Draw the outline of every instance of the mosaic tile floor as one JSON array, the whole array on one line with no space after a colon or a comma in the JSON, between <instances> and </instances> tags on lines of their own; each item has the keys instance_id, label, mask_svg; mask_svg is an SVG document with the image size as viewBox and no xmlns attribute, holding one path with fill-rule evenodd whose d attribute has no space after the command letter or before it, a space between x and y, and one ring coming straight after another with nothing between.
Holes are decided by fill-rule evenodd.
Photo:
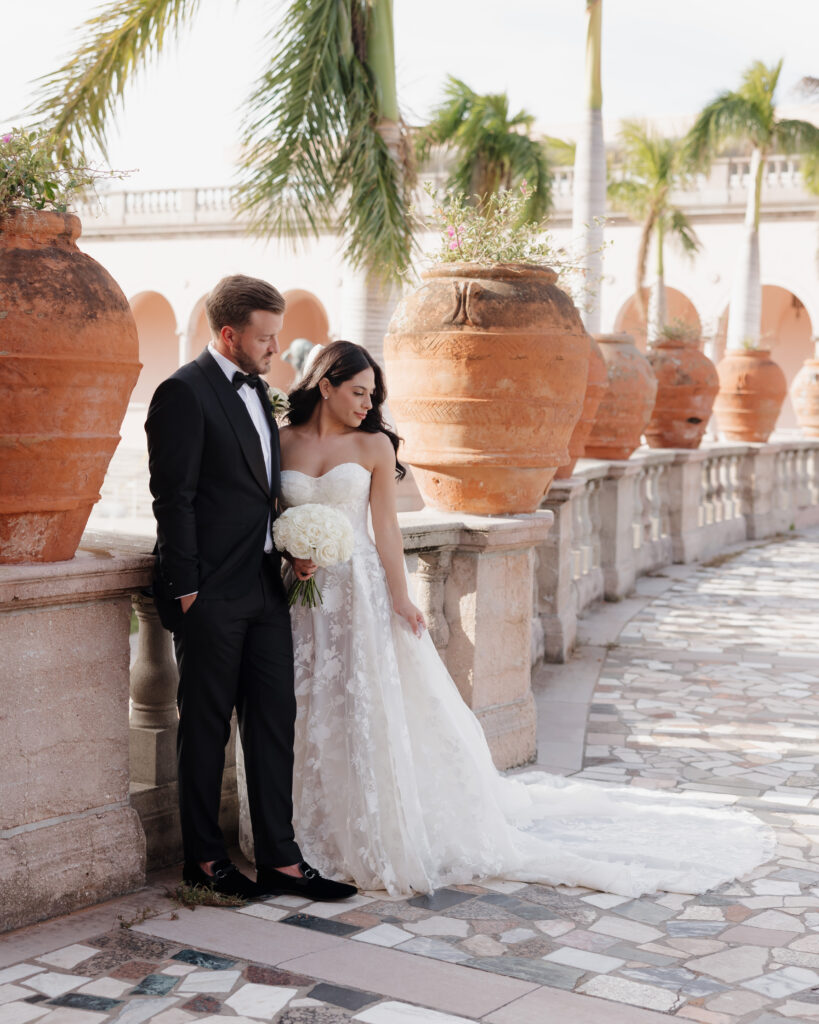
<instances>
[{"instance_id":1,"label":"mosaic tile floor","mask_svg":"<svg viewBox=\"0 0 819 1024\"><path fill-rule=\"evenodd\" d=\"M0 1024L180 1024L229 1016L243 1022L403 1024L486 1020L490 1024L656 1024L672 1016L702 1024L768 1024L819 1020L819 531L742 550L723 564L654 577L651 591L605 653L588 712L582 777L621 784L694 791L698 798L747 806L775 827L778 840L776 858L747 877L697 897L666 893L632 899L581 889L487 880L405 900L368 892L344 904L308 904L289 896L238 909L171 910L159 883L127 898L123 916L132 927L94 928L100 913L86 912L0 938ZM599 609L584 622L584 635L593 635ZM572 664L554 668L554 680L571 674Z\"/></svg>"}]
</instances>

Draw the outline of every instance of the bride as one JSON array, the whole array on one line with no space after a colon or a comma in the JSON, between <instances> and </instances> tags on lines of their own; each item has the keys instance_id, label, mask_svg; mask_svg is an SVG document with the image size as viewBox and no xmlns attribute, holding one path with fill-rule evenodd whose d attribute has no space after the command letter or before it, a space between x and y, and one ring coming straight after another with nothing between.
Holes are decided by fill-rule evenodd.
<instances>
[{"instance_id":1,"label":"bride","mask_svg":"<svg viewBox=\"0 0 819 1024\"><path fill-rule=\"evenodd\" d=\"M381 410L386 394L382 371L364 348L343 340L324 347L290 397L289 425L282 428L282 494L286 507L311 502L334 506L349 517L356 537L351 561L324 570L295 559L293 569L300 578L316 573L324 604L292 607L297 713L295 749L294 827L306 859L323 873L350 878L360 887L400 894L490 877L584 886L632 897L658 889L697 893L746 873L773 855L773 832L749 813L700 807L679 796L574 781L537 772L506 776L496 772L479 723L465 704L436 651L409 591L395 501L395 480L406 475L397 458L398 438L384 423Z\"/></svg>"}]
</instances>

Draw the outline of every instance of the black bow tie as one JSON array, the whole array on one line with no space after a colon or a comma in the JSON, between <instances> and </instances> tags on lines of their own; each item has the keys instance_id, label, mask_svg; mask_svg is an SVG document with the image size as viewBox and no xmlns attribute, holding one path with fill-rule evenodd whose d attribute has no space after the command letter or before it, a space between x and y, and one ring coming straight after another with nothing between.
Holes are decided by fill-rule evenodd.
<instances>
[{"instance_id":1,"label":"black bow tie","mask_svg":"<svg viewBox=\"0 0 819 1024\"><path fill-rule=\"evenodd\" d=\"M246 384L250 387L256 389L261 385L261 380L258 374L245 374L240 371L236 371L232 378L232 382L234 389L238 391L242 385Z\"/></svg>"}]
</instances>

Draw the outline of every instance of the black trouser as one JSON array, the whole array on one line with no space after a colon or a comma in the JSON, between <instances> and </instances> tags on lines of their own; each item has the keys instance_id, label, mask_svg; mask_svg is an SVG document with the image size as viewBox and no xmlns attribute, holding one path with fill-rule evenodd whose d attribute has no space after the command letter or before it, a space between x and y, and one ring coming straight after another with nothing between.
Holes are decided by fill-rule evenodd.
<instances>
[{"instance_id":1,"label":"black trouser","mask_svg":"<svg viewBox=\"0 0 819 1024\"><path fill-rule=\"evenodd\" d=\"M236 708L245 762L245 772L257 865L277 867L298 863L302 857L294 838L292 792L295 702L291 627L285 592L267 557L257 582L242 598L214 599L199 595L173 636L180 677L178 699L180 716L177 747L180 812L185 861L200 863L224 858L228 855L218 821L225 748L229 738L232 709Z\"/></svg>"}]
</instances>

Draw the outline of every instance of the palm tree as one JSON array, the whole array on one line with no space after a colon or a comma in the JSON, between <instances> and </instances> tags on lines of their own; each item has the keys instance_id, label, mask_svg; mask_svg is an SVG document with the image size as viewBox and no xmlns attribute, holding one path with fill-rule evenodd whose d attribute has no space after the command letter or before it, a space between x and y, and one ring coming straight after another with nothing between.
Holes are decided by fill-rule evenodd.
<instances>
[{"instance_id":1,"label":"palm tree","mask_svg":"<svg viewBox=\"0 0 819 1024\"><path fill-rule=\"evenodd\" d=\"M638 121L623 121L619 135L622 151L621 177L608 185L608 194L614 207L626 211L631 218L642 223L636 271L636 292L642 313L646 314L643 297L647 260L652 237L655 243L656 277L652 284L649 299L647 321L647 340L651 343L658 339L667 319L664 276L664 245L667 238L679 241L684 251L692 255L699 250L700 244L688 219L682 210L671 202L671 192L685 185L687 176L684 145L681 141L663 137L651 131L646 124Z\"/></svg>"},{"instance_id":2,"label":"palm tree","mask_svg":"<svg viewBox=\"0 0 819 1024\"><path fill-rule=\"evenodd\" d=\"M397 104L391 0L290 0L277 29L270 34L271 59L248 101L243 128L243 150L240 163L240 204L250 215L253 228L265 234L296 236L342 226L346 237L345 257L353 266L384 279L396 279L410 262L412 234L408 213L411 172L410 152ZM34 112L55 134L61 152L93 144L105 153L108 128L122 101L125 87L136 71L193 21L201 0L113 0L85 23L85 37L76 54L43 81L41 98Z\"/></svg>"},{"instance_id":3,"label":"palm tree","mask_svg":"<svg viewBox=\"0 0 819 1024\"><path fill-rule=\"evenodd\" d=\"M474 198L479 208L484 208L491 195L503 188L509 189L525 180L533 188L525 212L526 221L537 222L545 216L551 204L551 178L545 143L533 139L529 133L534 122L534 116L522 109L510 117L508 97L504 94L479 95L459 79L449 75L445 87L445 99L433 113L431 121L420 130L416 138L417 153L420 159L425 158L433 145L451 145L457 153L455 166L447 184L447 188Z\"/></svg>"},{"instance_id":4,"label":"palm tree","mask_svg":"<svg viewBox=\"0 0 819 1024\"><path fill-rule=\"evenodd\" d=\"M772 152L819 154L819 128L804 120L778 119L775 112L775 95L783 61L769 67L757 60L745 72L738 90L723 92L700 113L688 136L688 144L692 158L705 166L720 146L728 142L742 143L751 149L750 176L746 210L744 239L731 296L727 336L727 349L758 345L761 331L761 295L759 234L762 184L767 158Z\"/></svg>"},{"instance_id":5,"label":"palm tree","mask_svg":"<svg viewBox=\"0 0 819 1024\"><path fill-rule=\"evenodd\" d=\"M573 216L573 233L581 253L581 260L586 276L577 298L585 327L592 335L600 332L601 317L599 303L592 298L602 275L603 222L606 202L606 160L603 134L601 68L602 32L602 0L586 0L587 35L586 48L586 74L587 80L586 115L577 144L574 177Z\"/></svg>"}]
</instances>

